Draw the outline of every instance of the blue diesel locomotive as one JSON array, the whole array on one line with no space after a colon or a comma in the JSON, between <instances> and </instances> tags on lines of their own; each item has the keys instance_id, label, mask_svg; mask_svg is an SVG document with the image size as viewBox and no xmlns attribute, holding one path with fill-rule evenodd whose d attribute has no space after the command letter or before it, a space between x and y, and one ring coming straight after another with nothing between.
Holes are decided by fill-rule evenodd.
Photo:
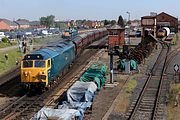
<instances>
[{"instance_id":1,"label":"blue diesel locomotive","mask_svg":"<svg viewBox=\"0 0 180 120\"><path fill-rule=\"evenodd\" d=\"M57 43L50 46L47 46L34 52L30 54L25 55L25 56L21 63L21 82L24 83L25 83L26 87L30 88L30 89L34 87L41 88L47 87L52 81L54 76L55 76L59 73L67 66L71 64L75 58L75 47L72 41L63 41L58 43Z\"/></svg>"},{"instance_id":2,"label":"blue diesel locomotive","mask_svg":"<svg viewBox=\"0 0 180 120\"><path fill-rule=\"evenodd\" d=\"M63 71L63 70L71 65L77 56L81 53L84 48L94 40L98 38L98 39L103 37L103 36L107 35L107 30L102 29L104 30L99 30L90 34L89 33L85 33L78 36L71 40L65 40L52 43L49 45L43 48L33 52L24 56L24 58L21 62L21 82L26 88L27 89L39 89L48 88L51 84L53 82L53 78Z\"/></svg>"}]
</instances>

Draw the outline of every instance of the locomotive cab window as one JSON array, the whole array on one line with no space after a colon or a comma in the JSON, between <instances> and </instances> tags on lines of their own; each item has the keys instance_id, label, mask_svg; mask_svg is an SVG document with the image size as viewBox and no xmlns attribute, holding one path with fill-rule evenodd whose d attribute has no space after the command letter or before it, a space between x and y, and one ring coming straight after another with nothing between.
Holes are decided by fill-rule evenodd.
<instances>
[{"instance_id":1,"label":"locomotive cab window","mask_svg":"<svg viewBox=\"0 0 180 120\"><path fill-rule=\"evenodd\" d=\"M48 60L47 68L48 67L49 68L51 64L50 65L50 60Z\"/></svg>"},{"instance_id":2,"label":"locomotive cab window","mask_svg":"<svg viewBox=\"0 0 180 120\"><path fill-rule=\"evenodd\" d=\"M26 61L23 61L23 68L26 68L33 67L33 61L28 60L24 60Z\"/></svg>"},{"instance_id":3,"label":"locomotive cab window","mask_svg":"<svg viewBox=\"0 0 180 120\"><path fill-rule=\"evenodd\" d=\"M35 67L40 68L44 68L45 66L45 61L40 60L36 60L35 63Z\"/></svg>"}]
</instances>

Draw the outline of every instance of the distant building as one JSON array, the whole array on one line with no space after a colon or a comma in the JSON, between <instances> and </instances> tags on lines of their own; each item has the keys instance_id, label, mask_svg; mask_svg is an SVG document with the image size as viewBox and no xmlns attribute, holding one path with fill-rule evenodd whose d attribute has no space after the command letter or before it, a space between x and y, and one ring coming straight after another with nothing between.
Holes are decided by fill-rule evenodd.
<instances>
[{"instance_id":1,"label":"distant building","mask_svg":"<svg viewBox=\"0 0 180 120\"><path fill-rule=\"evenodd\" d=\"M6 19L0 19L0 30L9 31L14 29L18 29L18 24L16 24L16 23Z\"/></svg>"},{"instance_id":2,"label":"distant building","mask_svg":"<svg viewBox=\"0 0 180 120\"><path fill-rule=\"evenodd\" d=\"M141 20L132 20L131 23L132 28L133 27L137 27L141 26Z\"/></svg>"},{"instance_id":3,"label":"distant building","mask_svg":"<svg viewBox=\"0 0 180 120\"><path fill-rule=\"evenodd\" d=\"M168 27L172 30L170 31L177 32L178 32L178 18L175 17L168 14L164 12L161 13L156 16L157 22L157 28L165 26L163 27Z\"/></svg>"},{"instance_id":4,"label":"distant building","mask_svg":"<svg viewBox=\"0 0 180 120\"><path fill-rule=\"evenodd\" d=\"M87 28L98 28L104 26L104 23L100 21L93 21L87 20L89 21L85 21L83 24L84 27Z\"/></svg>"},{"instance_id":5,"label":"distant building","mask_svg":"<svg viewBox=\"0 0 180 120\"><path fill-rule=\"evenodd\" d=\"M121 46L125 44L125 29L119 26L119 25L116 25L112 26L113 27L107 29L108 31L108 44L109 48L112 48L116 46Z\"/></svg>"},{"instance_id":6,"label":"distant building","mask_svg":"<svg viewBox=\"0 0 180 120\"><path fill-rule=\"evenodd\" d=\"M149 16L145 16L141 17L141 25L143 28L142 33L142 37L144 37L150 33L153 33L155 37L156 35L156 30L157 32L160 28L165 27L166 27L170 28L171 32L178 32L178 18L175 17L168 14L164 12L163 12L159 14L158 13L155 17L154 15Z\"/></svg>"},{"instance_id":7,"label":"distant building","mask_svg":"<svg viewBox=\"0 0 180 120\"><path fill-rule=\"evenodd\" d=\"M29 20L23 19L18 19L17 21L13 21L18 24L20 30L21 29L25 29L30 28L30 25Z\"/></svg>"},{"instance_id":8,"label":"distant building","mask_svg":"<svg viewBox=\"0 0 180 120\"><path fill-rule=\"evenodd\" d=\"M46 27L42 25L41 26L40 21L31 21L29 22L30 28L44 28Z\"/></svg>"}]
</instances>

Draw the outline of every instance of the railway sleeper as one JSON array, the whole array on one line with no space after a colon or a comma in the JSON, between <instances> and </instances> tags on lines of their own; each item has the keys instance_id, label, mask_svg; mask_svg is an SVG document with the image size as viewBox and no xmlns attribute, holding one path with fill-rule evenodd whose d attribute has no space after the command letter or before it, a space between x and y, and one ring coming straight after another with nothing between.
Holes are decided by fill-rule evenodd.
<instances>
[{"instance_id":1,"label":"railway sleeper","mask_svg":"<svg viewBox=\"0 0 180 120\"><path fill-rule=\"evenodd\" d=\"M147 112L148 113L152 113L153 108L145 107L142 107L138 108L138 111Z\"/></svg>"},{"instance_id":2,"label":"railway sleeper","mask_svg":"<svg viewBox=\"0 0 180 120\"><path fill-rule=\"evenodd\" d=\"M150 97L146 98L148 97L144 98L143 97L142 102L151 102L155 100L154 96L153 98L148 98Z\"/></svg>"},{"instance_id":3,"label":"railway sleeper","mask_svg":"<svg viewBox=\"0 0 180 120\"><path fill-rule=\"evenodd\" d=\"M154 102L149 103L145 102L147 103L143 102L139 105L150 106L154 105Z\"/></svg>"}]
</instances>

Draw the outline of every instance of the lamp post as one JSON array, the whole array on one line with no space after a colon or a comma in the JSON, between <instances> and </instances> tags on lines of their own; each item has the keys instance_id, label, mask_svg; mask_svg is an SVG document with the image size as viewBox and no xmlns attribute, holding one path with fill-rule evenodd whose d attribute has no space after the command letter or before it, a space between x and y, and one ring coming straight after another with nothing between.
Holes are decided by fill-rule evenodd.
<instances>
[{"instance_id":1,"label":"lamp post","mask_svg":"<svg viewBox=\"0 0 180 120\"><path fill-rule=\"evenodd\" d=\"M128 37L129 38L128 41L129 46L130 44L130 12L126 12L128 15L128 23L129 21L128 26L129 26Z\"/></svg>"}]
</instances>

